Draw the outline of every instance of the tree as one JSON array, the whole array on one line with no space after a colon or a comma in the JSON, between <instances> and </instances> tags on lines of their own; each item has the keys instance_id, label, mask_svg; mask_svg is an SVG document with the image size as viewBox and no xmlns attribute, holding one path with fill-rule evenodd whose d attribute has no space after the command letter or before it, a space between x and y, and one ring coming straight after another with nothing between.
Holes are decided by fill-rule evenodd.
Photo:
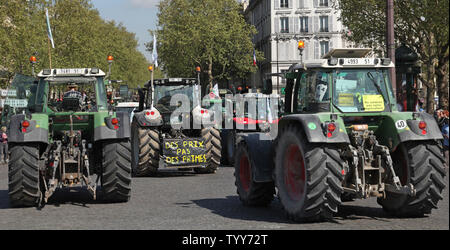
<instances>
[{"instance_id":1,"label":"tree","mask_svg":"<svg viewBox=\"0 0 450 250\"><path fill-rule=\"evenodd\" d=\"M108 70L107 55L113 55L115 60L112 66L112 72L111 79L122 80L132 88L143 83L149 79L147 68L149 64L145 57L137 49L138 45L135 34L128 32L124 26L111 21L104 21L89 0L11 0L9 1L0 1L0 65L12 73L10 77L16 72L30 75L32 70L27 59L32 55L36 55L38 59L37 70L50 67L50 60L44 8L48 8L53 37L55 42L55 48L51 50L52 68L98 67L104 70Z\"/></svg>"},{"instance_id":2,"label":"tree","mask_svg":"<svg viewBox=\"0 0 450 250\"><path fill-rule=\"evenodd\" d=\"M214 81L228 80L232 77L244 78L249 73L257 70L252 66L253 50L252 38L257 29L245 22L240 5L234 0L162 0L159 5L157 38L158 44L157 48L160 60L166 73L170 76L195 76L195 66L200 66L210 87ZM257 52L258 60L262 60L262 52ZM152 51L152 43L147 43L148 50Z\"/></svg>"},{"instance_id":3,"label":"tree","mask_svg":"<svg viewBox=\"0 0 450 250\"><path fill-rule=\"evenodd\" d=\"M41 1L34 1L12 0L10 1L4 1L0 2L0 65L2 66L9 72L7 77L8 79L12 78L13 74L12 72L27 73L31 73L28 58L44 46L44 43L38 39L39 35L38 33L41 25L37 21L37 6L43 2Z\"/></svg>"},{"instance_id":4,"label":"tree","mask_svg":"<svg viewBox=\"0 0 450 250\"><path fill-rule=\"evenodd\" d=\"M397 45L403 43L417 53L419 57L419 61L422 65L423 73L419 76L421 80L427 88L427 111L432 112L434 107L433 102L435 90L438 89L439 102L439 106L448 109L449 39L449 31L448 27L449 17L449 0L396 0L394 6L395 37ZM341 10L341 15L340 20L351 32L347 33L346 38L356 43L375 48L378 53L385 51L379 48L386 48L386 0L369 0L365 1L353 0L339 0L337 8Z\"/></svg>"}]
</instances>

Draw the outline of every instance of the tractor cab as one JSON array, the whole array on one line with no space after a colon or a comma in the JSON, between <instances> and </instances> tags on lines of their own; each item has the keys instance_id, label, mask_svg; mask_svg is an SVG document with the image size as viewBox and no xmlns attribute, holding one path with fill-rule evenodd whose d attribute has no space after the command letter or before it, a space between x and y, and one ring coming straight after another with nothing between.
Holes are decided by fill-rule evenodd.
<instances>
[{"instance_id":1,"label":"tractor cab","mask_svg":"<svg viewBox=\"0 0 450 250\"><path fill-rule=\"evenodd\" d=\"M151 81L145 84L144 88L139 90L140 95L139 106L139 111L146 110L147 122L143 121L140 125L158 125L171 126L176 124L180 124L190 119L189 113L192 113L194 119L201 121L203 117L207 115L208 111L200 106L200 87L196 78L168 78L166 79L155 79L152 86ZM185 115L181 117L171 115L176 111Z\"/></svg>"},{"instance_id":2,"label":"tractor cab","mask_svg":"<svg viewBox=\"0 0 450 250\"><path fill-rule=\"evenodd\" d=\"M384 112L397 111L391 83L388 76L388 69L395 66L390 59L384 58L368 58L363 57L371 51L368 49L335 49L326 54L322 59L307 61L300 64L296 64L292 65L286 75L287 81L285 110L289 113L304 113L327 112L352 113Z\"/></svg>"}]
</instances>

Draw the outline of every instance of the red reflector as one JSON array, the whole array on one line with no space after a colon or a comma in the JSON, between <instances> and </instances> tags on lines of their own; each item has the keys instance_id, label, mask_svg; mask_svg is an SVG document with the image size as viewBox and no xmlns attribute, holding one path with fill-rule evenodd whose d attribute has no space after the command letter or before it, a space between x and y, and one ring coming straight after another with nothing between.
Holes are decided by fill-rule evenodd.
<instances>
[{"instance_id":1,"label":"red reflector","mask_svg":"<svg viewBox=\"0 0 450 250\"><path fill-rule=\"evenodd\" d=\"M422 134L425 135L427 134L427 131L426 130L422 130Z\"/></svg>"},{"instance_id":2,"label":"red reflector","mask_svg":"<svg viewBox=\"0 0 450 250\"><path fill-rule=\"evenodd\" d=\"M344 175L345 175L345 171L346 170L342 169L341 174Z\"/></svg>"},{"instance_id":3,"label":"red reflector","mask_svg":"<svg viewBox=\"0 0 450 250\"><path fill-rule=\"evenodd\" d=\"M115 125L119 123L118 119L117 118L113 118L111 121L112 124Z\"/></svg>"},{"instance_id":4,"label":"red reflector","mask_svg":"<svg viewBox=\"0 0 450 250\"><path fill-rule=\"evenodd\" d=\"M146 115L149 116L150 114L150 112L146 112Z\"/></svg>"},{"instance_id":5,"label":"red reflector","mask_svg":"<svg viewBox=\"0 0 450 250\"><path fill-rule=\"evenodd\" d=\"M25 120L25 121L22 122L22 126L25 128L29 127L30 123L29 122Z\"/></svg>"},{"instance_id":6,"label":"red reflector","mask_svg":"<svg viewBox=\"0 0 450 250\"><path fill-rule=\"evenodd\" d=\"M422 121L420 121L418 125L420 129L424 130L427 126L426 122Z\"/></svg>"},{"instance_id":7,"label":"red reflector","mask_svg":"<svg viewBox=\"0 0 450 250\"><path fill-rule=\"evenodd\" d=\"M328 136L329 138L332 137L332 133L330 132L328 132L327 134L327 138Z\"/></svg>"},{"instance_id":8,"label":"red reflector","mask_svg":"<svg viewBox=\"0 0 450 250\"><path fill-rule=\"evenodd\" d=\"M328 131L330 132L334 132L336 128L336 125L333 123L329 123L327 126Z\"/></svg>"},{"instance_id":9,"label":"red reflector","mask_svg":"<svg viewBox=\"0 0 450 250\"><path fill-rule=\"evenodd\" d=\"M205 112L202 108L201 113L202 114L206 113Z\"/></svg>"},{"instance_id":10,"label":"red reflector","mask_svg":"<svg viewBox=\"0 0 450 250\"><path fill-rule=\"evenodd\" d=\"M150 115L154 116L152 115L155 115L155 113L156 112L152 111L151 110Z\"/></svg>"},{"instance_id":11,"label":"red reflector","mask_svg":"<svg viewBox=\"0 0 450 250\"><path fill-rule=\"evenodd\" d=\"M115 124L114 129L118 129L120 127L116 125Z\"/></svg>"},{"instance_id":12,"label":"red reflector","mask_svg":"<svg viewBox=\"0 0 450 250\"><path fill-rule=\"evenodd\" d=\"M25 132L23 133L27 132L26 128L22 128L22 132Z\"/></svg>"}]
</instances>

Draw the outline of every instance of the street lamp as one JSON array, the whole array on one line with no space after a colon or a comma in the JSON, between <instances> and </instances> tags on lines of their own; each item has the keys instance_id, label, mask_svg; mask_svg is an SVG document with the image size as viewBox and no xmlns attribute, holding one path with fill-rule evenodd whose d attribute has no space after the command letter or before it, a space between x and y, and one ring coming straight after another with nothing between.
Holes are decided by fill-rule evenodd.
<instances>
[{"instance_id":1,"label":"street lamp","mask_svg":"<svg viewBox=\"0 0 450 250\"><path fill-rule=\"evenodd\" d=\"M300 40L298 43L298 48L300 55L300 63L303 63L302 58L302 56L305 45L303 40Z\"/></svg>"}]
</instances>

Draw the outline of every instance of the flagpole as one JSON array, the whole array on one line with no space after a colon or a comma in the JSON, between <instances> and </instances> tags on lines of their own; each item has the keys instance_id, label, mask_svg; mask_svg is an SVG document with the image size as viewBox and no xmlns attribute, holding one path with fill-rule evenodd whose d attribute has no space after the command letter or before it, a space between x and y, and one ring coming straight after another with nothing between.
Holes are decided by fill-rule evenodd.
<instances>
[{"instance_id":1,"label":"flagpole","mask_svg":"<svg viewBox=\"0 0 450 250\"><path fill-rule=\"evenodd\" d=\"M45 15L47 26L48 45L48 48L50 69L52 69L51 49L51 47L54 48L54 44L53 37L51 31L50 23L49 19L48 10L49 9L45 8Z\"/></svg>"},{"instance_id":2,"label":"flagpole","mask_svg":"<svg viewBox=\"0 0 450 250\"><path fill-rule=\"evenodd\" d=\"M52 68L52 64L51 51L50 38L48 38L48 46L49 60L49 64L51 70Z\"/></svg>"}]
</instances>

